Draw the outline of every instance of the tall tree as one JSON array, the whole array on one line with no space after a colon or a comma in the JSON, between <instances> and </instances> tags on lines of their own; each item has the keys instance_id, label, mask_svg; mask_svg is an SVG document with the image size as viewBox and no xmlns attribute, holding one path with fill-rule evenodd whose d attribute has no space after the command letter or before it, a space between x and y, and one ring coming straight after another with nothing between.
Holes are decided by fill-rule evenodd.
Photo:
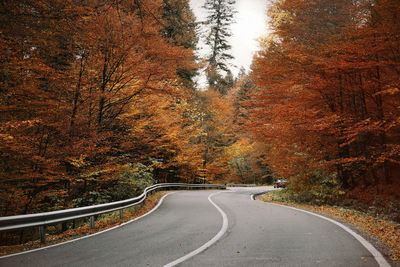
<instances>
[{"instance_id":1,"label":"tall tree","mask_svg":"<svg viewBox=\"0 0 400 267\"><path fill-rule=\"evenodd\" d=\"M123 146L128 142L145 143L144 139L130 139L128 134L134 126L123 120L139 96L144 99L154 94L175 94L180 97L177 92L182 90L176 87L178 78L176 74L179 68L187 68L193 53L191 49L171 44L161 33L163 25L161 1L144 0L138 1L92 1L83 3L79 0L29 1L3 1L0 5L0 49L3 56L0 60L0 174L1 179L0 196L0 209L3 215L41 211L63 206L80 205L89 194L99 195L112 190L121 167L133 160L127 155L131 152Z\"/></svg>"},{"instance_id":2,"label":"tall tree","mask_svg":"<svg viewBox=\"0 0 400 267\"><path fill-rule=\"evenodd\" d=\"M340 184L349 194L370 202L375 198L389 195L400 198L396 190L396 174L400 170L399 159L398 109L399 101L399 58L398 54L399 40L399 21L393 18L398 16L400 8L399 2L391 0L379 1L327 1L286 0L275 2L270 8L271 26L274 32L271 38L262 41L262 50L254 59L252 76L256 85L250 94L250 125L254 132L267 146L267 159L277 174L292 178L292 189L306 193L312 200L328 185Z\"/></svg>"},{"instance_id":3,"label":"tall tree","mask_svg":"<svg viewBox=\"0 0 400 267\"><path fill-rule=\"evenodd\" d=\"M222 72L229 73L229 60L234 58L230 53L231 46L228 39L232 36L230 26L234 21L234 14L236 13L234 8L235 0L206 0L206 1L203 7L209 12L207 19L204 23L207 26L205 43L210 47L210 53L207 59L208 61L206 72L209 85L212 89L219 91L218 85L222 79Z\"/></svg>"},{"instance_id":4,"label":"tall tree","mask_svg":"<svg viewBox=\"0 0 400 267\"><path fill-rule=\"evenodd\" d=\"M197 25L194 15L189 4L189 0L163 0L161 5L162 9L163 26L161 32L169 41L175 45L194 50L196 47L198 40L197 33L196 35ZM176 71L186 87L194 88L193 76L197 75L196 57L194 55L191 57L187 57L191 64L190 64L185 68L180 68Z\"/></svg>"}]
</instances>

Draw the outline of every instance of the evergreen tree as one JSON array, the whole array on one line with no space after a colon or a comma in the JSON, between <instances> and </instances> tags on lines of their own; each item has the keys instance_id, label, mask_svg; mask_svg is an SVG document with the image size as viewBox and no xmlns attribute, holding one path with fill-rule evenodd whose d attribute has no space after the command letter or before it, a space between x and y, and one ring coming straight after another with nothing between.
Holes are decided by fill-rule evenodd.
<instances>
[{"instance_id":1,"label":"evergreen tree","mask_svg":"<svg viewBox=\"0 0 400 267\"><path fill-rule=\"evenodd\" d=\"M209 64L206 70L209 86L215 90L219 88L218 83L224 79L221 76L221 72L229 73L228 65L230 60L234 58L229 52L231 46L228 41L228 38L232 36L230 26L234 21L234 15L236 12L234 9L235 0L206 0L206 1L203 7L210 12L204 24L207 25L206 39L205 43L210 47L210 54L208 57Z\"/></svg>"},{"instance_id":2,"label":"evergreen tree","mask_svg":"<svg viewBox=\"0 0 400 267\"><path fill-rule=\"evenodd\" d=\"M195 21L195 17L189 5L189 0L162 0L162 9L163 27L161 31L162 35L171 42L174 46L181 46L187 49L195 50L198 40L196 33L197 25ZM195 62L196 59L194 55L191 59L193 63L189 68L178 69L177 74L185 85L190 88L194 87L193 77L197 75L197 68Z\"/></svg>"},{"instance_id":3,"label":"evergreen tree","mask_svg":"<svg viewBox=\"0 0 400 267\"><path fill-rule=\"evenodd\" d=\"M242 66L241 67L238 74L236 78L237 78L238 81L241 77L248 75L247 74L247 73L246 69Z\"/></svg>"},{"instance_id":4,"label":"evergreen tree","mask_svg":"<svg viewBox=\"0 0 400 267\"><path fill-rule=\"evenodd\" d=\"M227 94L230 89L235 87L235 79L231 71L229 69L226 74L223 78L221 77L216 85L216 90L222 94L224 95Z\"/></svg>"}]
</instances>

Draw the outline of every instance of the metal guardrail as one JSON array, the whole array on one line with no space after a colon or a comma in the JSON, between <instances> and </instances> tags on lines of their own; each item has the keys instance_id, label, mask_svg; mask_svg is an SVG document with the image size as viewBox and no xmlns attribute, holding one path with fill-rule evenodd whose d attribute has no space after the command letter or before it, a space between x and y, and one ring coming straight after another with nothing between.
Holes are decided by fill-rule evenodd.
<instances>
[{"instance_id":1,"label":"metal guardrail","mask_svg":"<svg viewBox=\"0 0 400 267\"><path fill-rule=\"evenodd\" d=\"M226 185L210 184L194 184L172 183L165 183L163 184L157 184L146 188L141 195L130 199L103 204L67 209L63 210L39 213L23 215L10 216L0 217L0 231L14 230L32 227L39 227L41 242L45 242L45 226L58 223L72 220L86 217L90 217L90 223L92 228L94 228L94 216L96 215L118 211L120 212L120 219L123 219L123 209L135 206L136 210L138 205L143 206L148 194L159 189L166 188L168 189L173 188L205 188L226 189Z\"/></svg>"},{"instance_id":2,"label":"metal guardrail","mask_svg":"<svg viewBox=\"0 0 400 267\"><path fill-rule=\"evenodd\" d=\"M255 184L228 184L225 186L230 187L254 187L257 185Z\"/></svg>"}]
</instances>

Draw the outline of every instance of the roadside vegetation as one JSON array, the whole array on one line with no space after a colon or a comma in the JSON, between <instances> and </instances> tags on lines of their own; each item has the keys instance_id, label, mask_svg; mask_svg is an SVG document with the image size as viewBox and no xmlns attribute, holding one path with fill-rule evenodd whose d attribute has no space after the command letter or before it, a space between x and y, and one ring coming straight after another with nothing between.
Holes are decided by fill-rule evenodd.
<instances>
[{"instance_id":1,"label":"roadside vegetation","mask_svg":"<svg viewBox=\"0 0 400 267\"><path fill-rule=\"evenodd\" d=\"M240 89L239 111L244 119L242 130L250 134L250 139L254 147L251 154L268 166L274 179L288 179L289 185L286 189L266 194L262 199L311 209L353 224L367 234L375 236L392 249L391 259L399 260L400 202L400 73L399 69L400 21L400 2L391 0L375 1L327 1L283 0L273 2L268 9L270 34L261 40L261 49L253 59L252 71L247 78L249 86Z\"/></svg>"}]
</instances>

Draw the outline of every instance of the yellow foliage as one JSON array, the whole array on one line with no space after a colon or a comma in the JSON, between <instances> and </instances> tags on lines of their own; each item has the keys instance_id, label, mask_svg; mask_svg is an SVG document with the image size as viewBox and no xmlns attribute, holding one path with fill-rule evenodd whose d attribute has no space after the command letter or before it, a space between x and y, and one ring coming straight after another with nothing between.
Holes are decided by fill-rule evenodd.
<instances>
[{"instance_id":1,"label":"yellow foliage","mask_svg":"<svg viewBox=\"0 0 400 267\"><path fill-rule=\"evenodd\" d=\"M75 167L80 168L86 166L87 166L88 163L84 161L87 157L87 155L83 154L81 154L79 158L69 158L69 163Z\"/></svg>"}]
</instances>

